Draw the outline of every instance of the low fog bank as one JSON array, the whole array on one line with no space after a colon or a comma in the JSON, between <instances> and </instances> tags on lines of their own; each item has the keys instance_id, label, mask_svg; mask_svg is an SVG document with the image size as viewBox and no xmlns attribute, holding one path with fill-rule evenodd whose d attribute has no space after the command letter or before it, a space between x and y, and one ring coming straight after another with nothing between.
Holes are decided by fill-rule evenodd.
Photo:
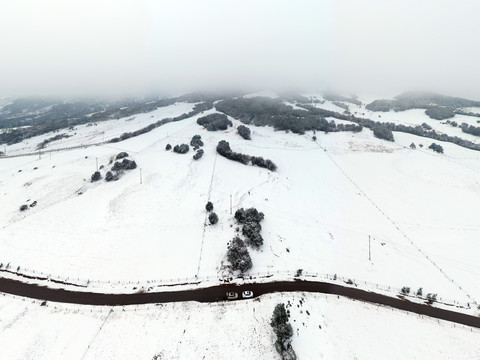
<instances>
[{"instance_id":1,"label":"low fog bank","mask_svg":"<svg viewBox=\"0 0 480 360\"><path fill-rule=\"evenodd\" d=\"M220 91L236 89L246 92L262 89L270 89L275 91L316 92L327 90L373 98L392 97L404 91L423 90L480 100L480 42L480 29L477 25L478 3L465 0L450 2L389 1L367 0L280 2L271 0L257 1L186 0L182 2L143 0L134 3L126 0L44 1L19 0L1 3L0 8L0 33L2 37L2 55L0 59L0 96L50 95L65 97L106 97L172 95L194 91Z\"/></svg>"}]
</instances>

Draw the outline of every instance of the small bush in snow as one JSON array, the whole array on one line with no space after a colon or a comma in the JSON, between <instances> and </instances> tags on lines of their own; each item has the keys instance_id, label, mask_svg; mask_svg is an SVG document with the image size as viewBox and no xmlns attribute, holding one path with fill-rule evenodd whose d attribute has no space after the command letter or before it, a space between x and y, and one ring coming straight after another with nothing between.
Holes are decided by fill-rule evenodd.
<instances>
[{"instance_id":1,"label":"small bush in snow","mask_svg":"<svg viewBox=\"0 0 480 360\"><path fill-rule=\"evenodd\" d=\"M237 130L240 136L247 140L251 140L251 132L249 128L243 125L239 125L237 128Z\"/></svg>"},{"instance_id":2,"label":"small bush in snow","mask_svg":"<svg viewBox=\"0 0 480 360\"><path fill-rule=\"evenodd\" d=\"M101 179L101 175L99 171L95 171L97 172L94 172L94 174L92 174L91 178L91 182L95 182Z\"/></svg>"},{"instance_id":3,"label":"small bush in snow","mask_svg":"<svg viewBox=\"0 0 480 360\"><path fill-rule=\"evenodd\" d=\"M428 293L426 297L429 302L435 302L437 299L437 294L429 293Z\"/></svg>"},{"instance_id":4,"label":"small bush in snow","mask_svg":"<svg viewBox=\"0 0 480 360\"><path fill-rule=\"evenodd\" d=\"M119 155L118 153L115 159L118 160L129 156L128 153L124 152L120 152Z\"/></svg>"},{"instance_id":5,"label":"small bush in snow","mask_svg":"<svg viewBox=\"0 0 480 360\"><path fill-rule=\"evenodd\" d=\"M213 212L214 213L210 213L209 218L208 216L210 224L214 225L215 224L218 222L218 218L217 214Z\"/></svg>"},{"instance_id":6,"label":"small bush in snow","mask_svg":"<svg viewBox=\"0 0 480 360\"><path fill-rule=\"evenodd\" d=\"M165 148L165 150L168 150L166 151L171 150L172 147L171 144L167 144Z\"/></svg>"},{"instance_id":7,"label":"small bush in snow","mask_svg":"<svg viewBox=\"0 0 480 360\"><path fill-rule=\"evenodd\" d=\"M203 155L204 154L204 150L202 149L200 149L194 154L193 159L196 160L200 159Z\"/></svg>"},{"instance_id":8,"label":"small bush in snow","mask_svg":"<svg viewBox=\"0 0 480 360\"><path fill-rule=\"evenodd\" d=\"M28 210L28 205L21 205L19 209L20 211L24 211Z\"/></svg>"},{"instance_id":9,"label":"small bush in snow","mask_svg":"<svg viewBox=\"0 0 480 360\"><path fill-rule=\"evenodd\" d=\"M410 144L410 148L412 149L416 149L416 147L414 143L413 142Z\"/></svg>"},{"instance_id":10,"label":"small bush in snow","mask_svg":"<svg viewBox=\"0 0 480 360\"><path fill-rule=\"evenodd\" d=\"M182 144L180 145L175 145L175 148L174 146L173 150L175 153L184 154L188 152L189 150L189 146L186 144Z\"/></svg>"},{"instance_id":11,"label":"small bush in snow","mask_svg":"<svg viewBox=\"0 0 480 360\"><path fill-rule=\"evenodd\" d=\"M421 297L423 296L423 288L419 288L416 293L416 296Z\"/></svg>"},{"instance_id":12,"label":"small bush in snow","mask_svg":"<svg viewBox=\"0 0 480 360\"><path fill-rule=\"evenodd\" d=\"M108 171L105 176L105 180L108 182L112 181L116 180L115 181L119 179L118 175L113 173L110 171Z\"/></svg>"},{"instance_id":13,"label":"small bush in snow","mask_svg":"<svg viewBox=\"0 0 480 360\"><path fill-rule=\"evenodd\" d=\"M433 149L432 150L437 152L438 153L443 153L443 148L442 146L435 143L432 143L429 147L429 149Z\"/></svg>"},{"instance_id":14,"label":"small bush in snow","mask_svg":"<svg viewBox=\"0 0 480 360\"><path fill-rule=\"evenodd\" d=\"M207 202L206 207L205 205L206 210L210 212L211 211L212 211L214 207L213 206L212 202L208 201L210 202Z\"/></svg>"},{"instance_id":15,"label":"small bush in snow","mask_svg":"<svg viewBox=\"0 0 480 360\"><path fill-rule=\"evenodd\" d=\"M402 286L401 293L405 295L406 295L410 293L410 287L408 287L404 286L403 288Z\"/></svg>"}]
</instances>

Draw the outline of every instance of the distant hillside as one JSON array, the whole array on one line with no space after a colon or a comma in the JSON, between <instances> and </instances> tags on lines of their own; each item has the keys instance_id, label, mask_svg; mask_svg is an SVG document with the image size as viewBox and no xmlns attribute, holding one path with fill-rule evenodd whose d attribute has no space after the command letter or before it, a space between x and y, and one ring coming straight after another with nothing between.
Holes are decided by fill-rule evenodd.
<instances>
[{"instance_id":1,"label":"distant hillside","mask_svg":"<svg viewBox=\"0 0 480 360\"><path fill-rule=\"evenodd\" d=\"M418 92L405 92L392 99L384 99L376 100L366 105L366 109L373 111L380 111L384 112L392 110L397 111L403 111L411 109L425 109L436 108L437 110L433 112L435 114L439 113L438 109L440 109L444 108L446 112L452 112L451 116L439 115L441 120L442 119L454 116L453 110L460 109L466 107L473 107L480 106L480 102L457 97L446 96L434 93Z\"/></svg>"},{"instance_id":2,"label":"distant hillside","mask_svg":"<svg viewBox=\"0 0 480 360\"><path fill-rule=\"evenodd\" d=\"M193 93L174 98L160 99L156 98L128 99L112 101L92 100L66 100L51 98L19 98L0 108L0 130L4 128L4 132L0 131L0 144L14 144L29 138L49 132L84 124L121 118L153 111L158 108L168 106L178 102L212 102L223 97L208 94Z\"/></svg>"}]
</instances>

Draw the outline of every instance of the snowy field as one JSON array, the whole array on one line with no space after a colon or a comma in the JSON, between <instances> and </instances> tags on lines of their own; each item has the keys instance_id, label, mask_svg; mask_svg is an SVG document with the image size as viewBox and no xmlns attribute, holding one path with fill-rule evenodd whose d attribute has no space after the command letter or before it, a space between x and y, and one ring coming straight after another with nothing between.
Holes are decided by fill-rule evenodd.
<instances>
[{"instance_id":1,"label":"snowy field","mask_svg":"<svg viewBox=\"0 0 480 360\"><path fill-rule=\"evenodd\" d=\"M63 359L116 359L184 359L280 359L274 348L275 336L269 323L276 303L284 303L290 311L290 322L294 331L292 345L299 359L355 359L359 360L390 359L478 359L480 355L478 344L479 330L400 311L332 296L321 295L281 293L266 296L253 300L224 303L201 304L196 302L116 308L82 307L50 303L40 307L40 302L23 301L9 296L0 297L0 346L2 350L2 358L11 360L22 359L50 360Z\"/></svg>"},{"instance_id":2,"label":"snowy field","mask_svg":"<svg viewBox=\"0 0 480 360\"><path fill-rule=\"evenodd\" d=\"M317 133L316 143L311 138L312 134L300 135L275 131L271 128L252 127L252 141L243 140L235 131L240 122L233 119L234 127L218 132L208 132L195 122L203 114L178 122L165 125L141 136L118 143L28 157L0 159L1 208L0 213L0 262L14 270L43 272L56 278L90 280L93 286L109 289L108 282L169 281L176 279L217 279L226 274L223 266L228 242L236 235L233 214L240 207L255 207L265 214L261 232L266 242L260 251L250 250L254 265L251 274L293 271L298 269L321 274L335 274L361 282L398 288L408 286L415 290L420 287L443 298L471 302L480 298L479 268L477 258L480 231L475 210L480 199L479 164L480 153L442 142L446 154L439 155L427 149L432 140L398 132L393 143L374 138L370 130L365 129L360 133ZM143 127L164 117L172 117L191 110L194 104L176 104L147 114L77 128L73 137L49 144L51 148L94 143ZM97 163L106 167L100 171L104 177L110 161L119 151L127 151L139 167L115 182L89 182ZM271 159L279 166L277 172L236 163L216 155L215 148L219 140L227 140L234 151ZM393 115L406 123L432 123L452 135L459 129L431 120L421 110L388 114L381 113L381 122ZM198 162L192 159L193 152L181 155L165 150L165 146L188 143L194 134L202 135L205 154ZM35 146L53 133L28 140L28 144L7 147L7 154L34 150ZM204 226L206 218L205 205L210 198L220 221L214 226ZM19 213L19 207L37 200L37 206ZM334 105L327 102L315 105L331 109ZM371 261L368 256L369 236L371 240ZM418 146L416 151L408 147L412 141ZM350 111L366 111L352 105Z\"/></svg>"}]
</instances>

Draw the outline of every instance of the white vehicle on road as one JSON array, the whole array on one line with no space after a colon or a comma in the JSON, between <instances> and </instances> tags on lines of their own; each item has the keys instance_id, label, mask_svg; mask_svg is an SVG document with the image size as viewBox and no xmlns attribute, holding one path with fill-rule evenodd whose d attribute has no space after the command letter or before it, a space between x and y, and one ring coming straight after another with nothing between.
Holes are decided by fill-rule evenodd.
<instances>
[{"instance_id":1,"label":"white vehicle on road","mask_svg":"<svg viewBox=\"0 0 480 360\"><path fill-rule=\"evenodd\" d=\"M252 298L253 296L253 292L248 290L247 291L243 291L242 294L242 298L246 299L248 298Z\"/></svg>"},{"instance_id":2,"label":"white vehicle on road","mask_svg":"<svg viewBox=\"0 0 480 360\"><path fill-rule=\"evenodd\" d=\"M233 300L238 299L238 293L234 292L227 292L226 294L227 300Z\"/></svg>"}]
</instances>

